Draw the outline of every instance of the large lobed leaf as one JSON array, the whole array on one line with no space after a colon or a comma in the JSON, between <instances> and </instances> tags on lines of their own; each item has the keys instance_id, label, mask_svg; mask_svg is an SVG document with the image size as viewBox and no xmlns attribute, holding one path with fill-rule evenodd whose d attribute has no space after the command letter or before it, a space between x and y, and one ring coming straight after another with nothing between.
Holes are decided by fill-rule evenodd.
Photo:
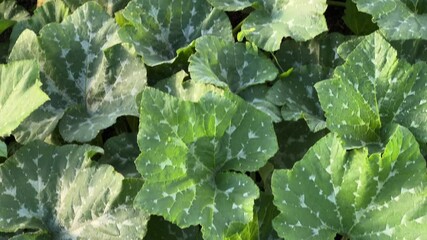
<instances>
[{"instance_id":1,"label":"large lobed leaf","mask_svg":"<svg viewBox=\"0 0 427 240\"><path fill-rule=\"evenodd\" d=\"M194 40L203 35L216 34L226 39L232 40L231 27L230 23L225 13L212 8L206 1L172 0L132 0L125 9L121 12L122 16L125 20L125 24L120 31L120 35L123 40L132 44L138 53L143 56L147 65L152 66L158 65L164 63L172 63L176 58L179 52L185 48Z\"/></svg>"},{"instance_id":2,"label":"large lobed leaf","mask_svg":"<svg viewBox=\"0 0 427 240\"><path fill-rule=\"evenodd\" d=\"M42 84L39 79L39 68L36 62L31 60L20 61L12 62L6 65L0 65L0 137L7 136L27 117L36 109L49 99L49 98L40 88Z\"/></svg>"},{"instance_id":3,"label":"large lobed leaf","mask_svg":"<svg viewBox=\"0 0 427 240\"><path fill-rule=\"evenodd\" d=\"M333 239L337 233L352 239L421 239L427 235L427 190L426 186L427 180L425 160L420 153L416 140L408 130L400 126L396 126L388 132L391 135L383 153L375 153L369 156L366 148L347 152L337 135L331 134L322 139L311 148L300 162L296 163L292 170L276 170L272 178L272 186L274 197L274 203L281 213L273 222L274 227L281 237L288 239Z\"/></svg>"},{"instance_id":4,"label":"large lobed leaf","mask_svg":"<svg viewBox=\"0 0 427 240\"><path fill-rule=\"evenodd\" d=\"M284 37L290 37L298 41L305 41L313 38L323 32L327 30L326 20L323 14L326 10L327 5L325 0L302 0L298 1L292 0L263 0L254 5L255 9L244 22L242 26L242 33L248 40L253 42L261 48L267 51L274 51L278 50Z\"/></svg>"},{"instance_id":5,"label":"large lobed leaf","mask_svg":"<svg viewBox=\"0 0 427 240\"><path fill-rule=\"evenodd\" d=\"M135 205L140 207L155 215L159 215L183 228L193 225L201 224L204 239L222 239L240 230L240 226L252 220L254 199L258 197L259 191L252 179L240 172L255 171L262 167L277 150L277 144L270 118L230 93L207 93L197 102L183 101L154 89L148 88L141 94L140 125L137 141L142 152L136 161L136 165L145 182L135 201Z\"/></svg>"},{"instance_id":6,"label":"large lobed leaf","mask_svg":"<svg viewBox=\"0 0 427 240\"><path fill-rule=\"evenodd\" d=\"M93 155L102 151L102 149L86 145L82 146L72 145L57 147L36 141L25 145L20 149L0 167L0 232L12 232L27 229L44 231L47 239L135 239L142 238L145 233L145 226L149 216L145 213L132 207L132 200L143 183L135 180L124 180L122 175L114 171L112 167L107 165L93 165L90 159Z\"/></svg>"},{"instance_id":7,"label":"large lobed leaf","mask_svg":"<svg viewBox=\"0 0 427 240\"><path fill-rule=\"evenodd\" d=\"M33 113L15 133L18 141L27 142L33 139L44 139L59 124L59 130L63 138L67 141L76 141L85 142L94 138L99 131L112 125L118 116L129 115L138 116L135 98L145 85L146 79L146 72L143 62L129 50L119 43L117 34L118 28L113 19L97 4L92 1L79 8L62 22L49 24L40 31L40 38L28 30L22 33L11 53L11 59L36 58L41 65L41 77L44 89L52 100Z\"/></svg>"},{"instance_id":8,"label":"large lobed leaf","mask_svg":"<svg viewBox=\"0 0 427 240\"><path fill-rule=\"evenodd\" d=\"M18 5L17 4L15 0L4 0L0 1L0 34L7 29L15 24L16 22L21 21L27 19L29 14L28 13L24 8Z\"/></svg>"},{"instance_id":9,"label":"large lobed leaf","mask_svg":"<svg viewBox=\"0 0 427 240\"><path fill-rule=\"evenodd\" d=\"M215 36L206 36L196 40L196 53L190 57L189 62L190 62L189 69L193 81L215 85L219 87L227 87L233 92L238 93L251 86L264 83L268 81L274 80L278 73L277 69L271 61L266 57L260 54L253 47L240 43L235 43L227 41Z\"/></svg>"},{"instance_id":10,"label":"large lobed leaf","mask_svg":"<svg viewBox=\"0 0 427 240\"><path fill-rule=\"evenodd\" d=\"M345 63L335 69L333 78L320 82L315 85L322 107L326 114L328 128L340 135L349 147L365 146L367 144L381 145L380 129L390 123L398 123L410 129L420 142L427 142L427 101L425 97L427 93L425 86L427 78L427 64L423 62L417 62L413 66L404 60L398 60L396 52L380 34L376 33L366 37L358 44L354 50L341 52L341 56L345 56Z\"/></svg>"},{"instance_id":11,"label":"large lobed leaf","mask_svg":"<svg viewBox=\"0 0 427 240\"><path fill-rule=\"evenodd\" d=\"M377 23L381 32L385 35L387 39L394 40L421 39L427 39L427 0L380 0L376 1L366 0L351 0L356 3L358 9L362 12L368 13L373 16L373 21Z\"/></svg>"}]
</instances>

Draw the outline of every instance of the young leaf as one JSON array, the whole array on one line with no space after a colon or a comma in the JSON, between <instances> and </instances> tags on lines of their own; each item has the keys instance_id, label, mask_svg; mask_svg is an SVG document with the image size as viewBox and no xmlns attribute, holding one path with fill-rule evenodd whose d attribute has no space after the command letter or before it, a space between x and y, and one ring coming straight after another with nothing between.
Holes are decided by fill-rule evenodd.
<instances>
[{"instance_id":1,"label":"young leaf","mask_svg":"<svg viewBox=\"0 0 427 240\"><path fill-rule=\"evenodd\" d=\"M117 117L125 115L137 116L137 107L134 98L144 88L146 72L142 61L129 50L120 44L116 38L118 27L113 20L100 6L93 2L89 2L78 9L61 23L53 23L46 26L41 30L38 40L40 51L35 53L42 67L41 77L44 84L44 89L52 100L33 113L27 121L16 131L15 136L19 142L27 142L33 139L44 139L57 125L59 120L59 129L62 136L66 141L74 141L85 142L94 138L100 130L109 127L115 122ZM14 58L31 58L35 56L19 55L28 51L14 50L22 47L19 43L24 43L26 48L26 42L18 40L12 52ZM30 37L26 33L25 37Z\"/></svg>"},{"instance_id":2,"label":"young leaf","mask_svg":"<svg viewBox=\"0 0 427 240\"><path fill-rule=\"evenodd\" d=\"M213 34L217 34L226 39L232 40L231 26L227 16L222 12L212 8L206 1L168 0L158 0L154 1L138 0L132 0L128 5L120 14L127 20L127 24L120 29L120 36L124 41L132 44L138 53L143 56L146 64L150 66L154 66L163 63L172 63L176 58L179 52L188 46L194 40L202 35Z\"/></svg>"},{"instance_id":3,"label":"young leaf","mask_svg":"<svg viewBox=\"0 0 427 240\"><path fill-rule=\"evenodd\" d=\"M244 22L241 28L244 36L250 41L254 42L257 46L267 51L274 51L278 50L284 37L290 37L298 41L303 41L311 39L317 35L327 30L326 20L323 14L327 7L326 0L303 0L299 1L277 0L262 0L257 7Z\"/></svg>"},{"instance_id":4,"label":"young leaf","mask_svg":"<svg viewBox=\"0 0 427 240\"><path fill-rule=\"evenodd\" d=\"M132 201L142 183L123 180L123 176L114 171L112 167L107 165L93 165L90 159L93 155L102 151L102 149L86 145L82 146L72 145L57 147L36 141L25 145L20 149L0 167L0 232L14 232L21 229L38 229L46 231L51 235L52 239L68 239L72 238L91 239L138 239L144 236L148 214L133 208Z\"/></svg>"},{"instance_id":5,"label":"young leaf","mask_svg":"<svg viewBox=\"0 0 427 240\"><path fill-rule=\"evenodd\" d=\"M12 31L10 39L11 39L11 46L13 46L21 33L26 29L29 29L37 33L47 24L55 22L60 23L65 17L69 15L69 9L65 6L63 2L58 0L50 1L45 3L40 7L35 10L33 15L31 18L18 22L14 27Z\"/></svg>"},{"instance_id":6,"label":"young leaf","mask_svg":"<svg viewBox=\"0 0 427 240\"><path fill-rule=\"evenodd\" d=\"M376 153L369 156L366 148L347 152L339 138L335 135L331 134L322 139L311 148L300 162L296 163L292 170L276 170L272 179L272 185L274 197L274 203L281 213L273 222L274 227L281 237L288 239L333 239L337 233L352 239L420 239L427 235L427 203L426 199L427 191L426 185L427 177L425 170L425 161L419 151L418 145L415 139L407 129L397 126L391 132L389 141L385 148L384 153Z\"/></svg>"},{"instance_id":7,"label":"young leaf","mask_svg":"<svg viewBox=\"0 0 427 240\"><path fill-rule=\"evenodd\" d=\"M236 43L224 40L215 36L205 36L196 40L196 53L190 57L189 71L193 81L215 85L219 87L227 87L233 92L238 93L251 86L264 83L275 79L278 73L278 71L274 64L269 59L264 56L259 54L256 50L251 47L247 47L242 43Z\"/></svg>"},{"instance_id":8,"label":"young leaf","mask_svg":"<svg viewBox=\"0 0 427 240\"><path fill-rule=\"evenodd\" d=\"M427 0L383 0L379 1L363 0L353 0L356 4L358 9L373 16L373 21L377 23L381 31L387 39L394 40L421 39L427 39Z\"/></svg>"},{"instance_id":9,"label":"young leaf","mask_svg":"<svg viewBox=\"0 0 427 240\"><path fill-rule=\"evenodd\" d=\"M401 124L411 130L418 140L422 142L427 142L427 119L426 114L427 102L425 98L427 91L425 87L427 76L427 63L421 62L411 65L404 60L398 60L396 51L391 46L380 34L376 33L366 37L357 45L355 49L346 55L346 62L335 69L333 78L320 82L315 85L322 107L326 114L328 128L338 133L346 143L348 147L354 147L381 143L378 130L392 122Z\"/></svg>"},{"instance_id":10,"label":"young leaf","mask_svg":"<svg viewBox=\"0 0 427 240\"><path fill-rule=\"evenodd\" d=\"M145 182L135 201L135 205L144 209L152 214L159 215L183 228L193 225L201 224L204 239L222 239L227 236L228 231L251 221L254 201L259 196L259 191L253 180L243 173L247 171L255 171L262 167L277 150L277 142L270 118L264 114L229 92L219 93L207 93L197 102L182 101L176 98L148 87L142 94L140 112L140 126L137 141L142 152L136 161L136 165Z\"/></svg>"},{"instance_id":11,"label":"young leaf","mask_svg":"<svg viewBox=\"0 0 427 240\"><path fill-rule=\"evenodd\" d=\"M36 109L49 99L49 98L40 88L42 84L39 80L39 68L36 61L26 60L24 61L20 61L12 62L6 65L0 65L0 117L0 137L9 135L15 128Z\"/></svg>"}]
</instances>

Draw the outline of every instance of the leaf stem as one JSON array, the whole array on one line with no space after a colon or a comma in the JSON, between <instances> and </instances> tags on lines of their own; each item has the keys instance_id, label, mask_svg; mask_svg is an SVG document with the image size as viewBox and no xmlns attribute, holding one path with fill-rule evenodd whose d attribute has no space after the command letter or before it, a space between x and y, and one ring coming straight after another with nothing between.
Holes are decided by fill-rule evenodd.
<instances>
[{"instance_id":1,"label":"leaf stem","mask_svg":"<svg viewBox=\"0 0 427 240\"><path fill-rule=\"evenodd\" d=\"M271 55L273 58L275 62L279 68L282 73L285 72L278 61L274 53L271 53Z\"/></svg>"},{"instance_id":2,"label":"leaf stem","mask_svg":"<svg viewBox=\"0 0 427 240\"><path fill-rule=\"evenodd\" d=\"M346 4L343 2L331 0L327 0L327 4L333 6L342 7L346 7Z\"/></svg>"}]
</instances>

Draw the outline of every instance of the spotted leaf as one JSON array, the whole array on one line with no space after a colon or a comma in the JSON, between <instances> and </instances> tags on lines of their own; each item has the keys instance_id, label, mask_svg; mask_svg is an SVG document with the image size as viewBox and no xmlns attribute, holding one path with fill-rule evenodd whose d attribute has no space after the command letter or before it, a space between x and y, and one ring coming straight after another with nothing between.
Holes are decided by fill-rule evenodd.
<instances>
[{"instance_id":1,"label":"spotted leaf","mask_svg":"<svg viewBox=\"0 0 427 240\"><path fill-rule=\"evenodd\" d=\"M140 112L140 122L138 141L141 153L136 162L137 169L145 180L143 187L136 197L135 204L152 214L159 215L183 228L193 225L201 224L204 239L221 239L238 231L237 227L252 221L254 200L259 196L259 191L253 180L243 173L249 171L255 171L262 167L277 150L277 143L272 123L269 117L229 92L219 93L207 93L197 102L183 101L154 89L148 88L142 92Z\"/></svg>"},{"instance_id":2,"label":"spotted leaf","mask_svg":"<svg viewBox=\"0 0 427 240\"><path fill-rule=\"evenodd\" d=\"M123 180L123 176L116 172L110 165L94 165L90 159L93 155L102 151L102 149L89 146L66 145L59 147L36 141L28 144L21 148L10 158L0 166L0 232L14 232L25 229L40 230L48 232L51 239L136 239L144 237L148 215L144 212L133 208L132 201L142 183L129 180Z\"/></svg>"},{"instance_id":3,"label":"spotted leaf","mask_svg":"<svg viewBox=\"0 0 427 240\"><path fill-rule=\"evenodd\" d=\"M35 49L38 45L39 50L28 55L26 51L14 49L28 49L28 42L19 40L12 51L17 53L13 55L13 59L26 58L37 58L41 66L41 79L43 83L43 88L52 100L33 113L15 133L18 141L27 142L33 139L44 139L59 124L59 132L66 141L74 141L85 142L94 138L100 130L107 128L115 122L117 117L125 115L138 115L135 97L144 88L146 81L146 72L143 62L130 51L118 42L117 32L118 28L114 21L100 6L93 2L89 2L78 9L61 23L54 23L46 25L40 32L40 37L29 36L27 31L23 37L29 37L34 43L30 49Z\"/></svg>"},{"instance_id":4,"label":"spotted leaf","mask_svg":"<svg viewBox=\"0 0 427 240\"><path fill-rule=\"evenodd\" d=\"M330 134L319 141L310 149L300 162L296 163L292 170L275 170L272 179L272 186L274 197L274 203L281 213L273 222L273 226L280 236L286 239L332 239L338 234L353 239L422 239L427 233L427 202L426 198L427 192L426 184L427 180L425 160L420 153L418 145L412 134L405 127L396 126L390 130L390 136L383 153L379 152L369 155L366 148L348 151L344 148L343 144L336 135Z\"/></svg>"},{"instance_id":5,"label":"spotted leaf","mask_svg":"<svg viewBox=\"0 0 427 240\"><path fill-rule=\"evenodd\" d=\"M377 1L363 0L351 0L356 3L358 10L370 14L373 18L372 20L377 23L381 32L385 35L387 39L394 40L419 39L427 39L427 0L381 0Z\"/></svg>"},{"instance_id":6,"label":"spotted leaf","mask_svg":"<svg viewBox=\"0 0 427 240\"><path fill-rule=\"evenodd\" d=\"M427 93L425 86L427 78L427 64L423 62L418 62L412 65L404 60L398 60L396 52L380 34L376 33L366 37L358 44L354 50L346 54L345 63L335 69L334 74L331 79L320 82L315 85L322 107L326 115L328 128L338 133L346 143L348 147L364 146L369 144L382 145L379 130L390 123L398 123L410 129L420 142L427 142L427 101L426 97Z\"/></svg>"},{"instance_id":7,"label":"spotted leaf","mask_svg":"<svg viewBox=\"0 0 427 240\"><path fill-rule=\"evenodd\" d=\"M233 92L238 93L251 86L264 83L275 79L278 73L277 69L271 60L260 54L253 48L242 43L236 43L224 40L215 36L207 36L198 39L196 42L196 53L190 57L189 71L193 81L216 85L219 87L227 87Z\"/></svg>"},{"instance_id":8,"label":"spotted leaf","mask_svg":"<svg viewBox=\"0 0 427 240\"><path fill-rule=\"evenodd\" d=\"M164 63L172 63L176 58L179 52L182 51L197 38L203 35L216 34L226 39L232 40L231 27L230 22L224 12L214 9L205 1L190 0L132 0L128 5L121 13L126 22L120 31L120 35L123 40L132 44L135 48L138 54L142 55L147 65L152 66L158 65Z\"/></svg>"}]
</instances>

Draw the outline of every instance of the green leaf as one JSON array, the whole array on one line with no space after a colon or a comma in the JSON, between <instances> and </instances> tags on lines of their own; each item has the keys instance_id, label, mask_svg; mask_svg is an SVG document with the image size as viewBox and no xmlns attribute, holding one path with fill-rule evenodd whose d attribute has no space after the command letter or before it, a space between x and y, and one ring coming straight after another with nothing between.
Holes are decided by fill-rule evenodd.
<instances>
[{"instance_id":1,"label":"green leaf","mask_svg":"<svg viewBox=\"0 0 427 240\"><path fill-rule=\"evenodd\" d=\"M4 142L0 140L0 158L3 157L7 157L7 146Z\"/></svg>"},{"instance_id":2,"label":"green leaf","mask_svg":"<svg viewBox=\"0 0 427 240\"><path fill-rule=\"evenodd\" d=\"M232 41L231 26L227 16L224 12L214 9L205 1L169 0L132 0L128 5L121 13L128 22L120 31L120 36L125 42L129 42L134 46L138 54L142 55L147 65L152 66L158 65L164 63L171 63L176 59L177 55L196 39L202 35L217 34L221 37Z\"/></svg>"},{"instance_id":3,"label":"green leaf","mask_svg":"<svg viewBox=\"0 0 427 240\"><path fill-rule=\"evenodd\" d=\"M404 60L397 59L397 53L380 34L376 33L366 37L347 55L345 64L336 68L331 79L320 82L315 85L321 104L326 116L328 128L340 135L349 147L364 146L368 144L381 145L381 140L379 134L380 128L390 123L398 123L408 128L420 142L427 142L427 102L425 98L427 91L425 87L427 76L427 63L421 62L411 65Z\"/></svg>"},{"instance_id":4,"label":"green leaf","mask_svg":"<svg viewBox=\"0 0 427 240\"><path fill-rule=\"evenodd\" d=\"M139 177L140 173L136 170L134 162L140 153L137 143L137 138L136 133L129 133L125 134L121 134L121 135L109 138L104 145L104 149L105 153L98 161L100 163L113 165L114 169L126 177Z\"/></svg>"},{"instance_id":5,"label":"green leaf","mask_svg":"<svg viewBox=\"0 0 427 240\"><path fill-rule=\"evenodd\" d=\"M148 223L147 230L148 228L147 234L144 239L149 240L172 240L170 239L177 240L203 240L202 235L200 230L198 226L193 226L186 228L182 229L158 216L151 216Z\"/></svg>"},{"instance_id":6,"label":"green leaf","mask_svg":"<svg viewBox=\"0 0 427 240\"><path fill-rule=\"evenodd\" d=\"M301 161L296 164L292 170L276 170L272 179L272 185L274 197L274 203L281 213L273 222L274 227L281 237L288 239L333 239L337 233L352 239L420 239L427 235L427 212L426 163L419 151L418 145L415 139L407 129L396 125L393 129L389 129L390 137L383 153L375 153L369 156L367 148L347 152L339 138L335 135L331 134L322 139L311 148Z\"/></svg>"},{"instance_id":7,"label":"green leaf","mask_svg":"<svg viewBox=\"0 0 427 240\"><path fill-rule=\"evenodd\" d=\"M135 195L142 184L139 182L123 181L123 176L116 172L110 165L94 165L89 158L102 151L102 149L89 146L66 145L59 147L36 141L25 145L20 149L0 167L0 232L14 232L21 229L38 229L48 231L54 239L68 239L72 238L87 239L138 239L144 236L148 214L133 208L132 201Z\"/></svg>"},{"instance_id":8,"label":"green leaf","mask_svg":"<svg viewBox=\"0 0 427 240\"><path fill-rule=\"evenodd\" d=\"M249 87L267 82L275 79L278 74L278 71L274 64L267 57L260 55L256 49L247 46L243 43L236 43L224 40L215 36L206 36L196 40L196 53L190 57L189 71L193 81L198 82L215 85L219 87L227 87L233 92L238 93Z\"/></svg>"},{"instance_id":9,"label":"green leaf","mask_svg":"<svg viewBox=\"0 0 427 240\"><path fill-rule=\"evenodd\" d=\"M49 99L49 98L40 88L42 84L39 80L39 68L36 61L26 60L24 61L20 61L12 62L6 65L0 65L0 117L0 137L9 135L16 127L36 109Z\"/></svg>"},{"instance_id":10,"label":"green leaf","mask_svg":"<svg viewBox=\"0 0 427 240\"><path fill-rule=\"evenodd\" d=\"M356 4L351 0L346 0L345 3L345 8L344 15L342 18L344 21L346 25L354 34L359 35L366 35L371 33L377 30L378 26L372 22L372 16L368 14L359 11L357 8Z\"/></svg>"},{"instance_id":11,"label":"green leaf","mask_svg":"<svg viewBox=\"0 0 427 240\"><path fill-rule=\"evenodd\" d=\"M206 0L216 8L227 11L236 11L241 10L250 6L253 5L254 0Z\"/></svg>"},{"instance_id":12,"label":"green leaf","mask_svg":"<svg viewBox=\"0 0 427 240\"><path fill-rule=\"evenodd\" d=\"M314 88L314 84L322 79L327 78L330 74L329 69L316 65L305 65L307 66L302 66L294 70L289 77L277 81L271 88L267 94L267 99L278 106L283 106L281 110L281 114L284 120L289 121L296 121L303 118L307 123L311 131L316 132L326 128L326 123L324 118L324 114L320 106L318 98Z\"/></svg>"},{"instance_id":13,"label":"green leaf","mask_svg":"<svg viewBox=\"0 0 427 240\"><path fill-rule=\"evenodd\" d=\"M378 24L380 31L384 34L387 39L394 40L421 39L427 39L427 0L383 0L379 1L363 0L353 0L356 4L358 9L373 16L373 21Z\"/></svg>"},{"instance_id":14,"label":"green leaf","mask_svg":"<svg viewBox=\"0 0 427 240\"><path fill-rule=\"evenodd\" d=\"M305 41L313 38L323 32L328 30L324 14L327 7L326 0L303 0L299 1L279 0L262 0L257 7L244 22L241 29L243 34L248 40L253 42L259 47L267 51L274 51L278 50L284 37L290 37L298 41Z\"/></svg>"},{"instance_id":15,"label":"green leaf","mask_svg":"<svg viewBox=\"0 0 427 240\"><path fill-rule=\"evenodd\" d=\"M42 67L41 77L44 88L52 100L34 113L30 117L14 134L19 142L27 142L33 139L44 139L59 124L59 130L63 138L67 141L87 142L94 138L100 130L107 128L115 122L117 117L125 115L138 116L135 98L145 85L146 72L143 62L132 52L118 43L116 37L118 28L114 21L100 6L93 2L89 2L78 9L61 23L52 23L44 27L40 32L38 43L40 50L31 56L21 55L29 51L15 50L16 49L28 49L27 43L19 39L12 52L14 58L31 58L36 56ZM26 44L23 47L20 43ZM27 33L24 37L29 37Z\"/></svg>"},{"instance_id":16,"label":"green leaf","mask_svg":"<svg viewBox=\"0 0 427 240\"><path fill-rule=\"evenodd\" d=\"M109 0L90 0L97 3L103 7L110 15L112 15L117 11L124 8L129 2L131 0L113 0L115 1ZM60 0L62 1L72 10L74 11L87 2L89 1L87 0Z\"/></svg>"},{"instance_id":17,"label":"green leaf","mask_svg":"<svg viewBox=\"0 0 427 240\"><path fill-rule=\"evenodd\" d=\"M201 224L204 239L221 239L240 230L239 226L252 221L254 199L258 197L259 191L253 180L243 173L249 171L258 171L277 150L277 142L270 118L230 92L205 94L198 102L183 101L154 89L148 88L142 92L140 112L140 126L138 136L138 143L142 153L136 161L137 169L145 180L144 186L136 197L135 205L145 209L152 214L159 215L183 228L193 225Z\"/></svg>"},{"instance_id":18,"label":"green leaf","mask_svg":"<svg viewBox=\"0 0 427 240\"><path fill-rule=\"evenodd\" d=\"M280 109L272 103L267 99L268 92L271 87L267 84L260 84L262 85L257 85L251 86L240 92L239 96L241 97L247 102L251 104L259 110L265 113L270 116L273 122L279 122L282 120L281 116Z\"/></svg>"},{"instance_id":19,"label":"green leaf","mask_svg":"<svg viewBox=\"0 0 427 240\"><path fill-rule=\"evenodd\" d=\"M14 45L19 36L25 29L29 29L37 33L46 25L50 23L56 22L58 23L62 22L65 17L69 15L70 11L64 4L62 1L56 0L52 0L54 1L49 1L45 3L40 7L36 8L33 15L28 19L18 22L14 27L12 31L10 39L11 39L11 45Z\"/></svg>"},{"instance_id":20,"label":"green leaf","mask_svg":"<svg viewBox=\"0 0 427 240\"><path fill-rule=\"evenodd\" d=\"M4 32L7 29L15 24L16 22L21 21L27 19L29 15L27 11L22 7L18 5L17 4L15 0L4 0L0 2L0 33Z\"/></svg>"}]
</instances>

